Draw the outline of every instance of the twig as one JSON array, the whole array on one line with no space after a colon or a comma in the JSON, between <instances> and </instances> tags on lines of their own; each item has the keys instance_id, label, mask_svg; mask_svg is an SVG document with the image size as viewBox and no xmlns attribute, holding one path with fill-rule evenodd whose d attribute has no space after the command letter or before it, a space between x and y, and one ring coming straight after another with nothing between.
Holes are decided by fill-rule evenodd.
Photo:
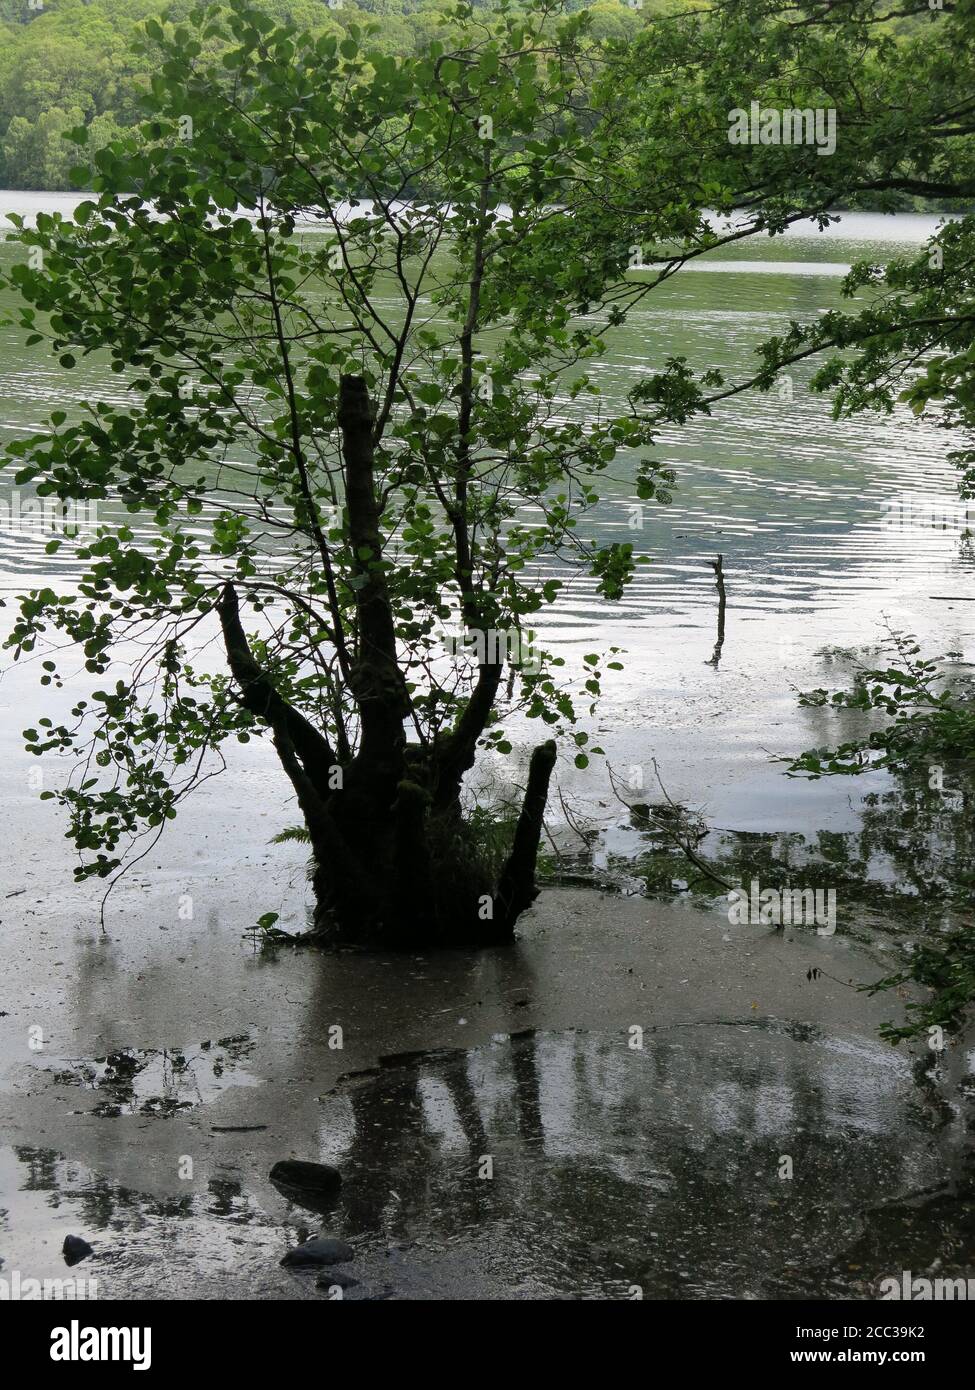
<instances>
[{"instance_id":1,"label":"twig","mask_svg":"<svg viewBox=\"0 0 975 1390\"><path fill-rule=\"evenodd\" d=\"M733 891L734 886L722 877L697 855L690 845L688 835L682 836L674 824L669 824L649 814L648 809L647 820L664 835L706 876L719 884L728 891ZM673 801L663 783L656 760L652 759L652 764L657 781L662 793L668 804L675 811L676 825L686 824L686 811ZM621 804L632 810L631 806L620 793L611 768L609 768L611 786L614 793Z\"/></svg>"},{"instance_id":2,"label":"twig","mask_svg":"<svg viewBox=\"0 0 975 1390\"><path fill-rule=\"evenodd\" d=\"M725 636L726 594L723 571L723 555L719 553L714 561L708 562L715 574L719 601L717 625L717 639L712 656L705 664L713 665L717 670L722 653Z\"/></svg>"}]
</instances>

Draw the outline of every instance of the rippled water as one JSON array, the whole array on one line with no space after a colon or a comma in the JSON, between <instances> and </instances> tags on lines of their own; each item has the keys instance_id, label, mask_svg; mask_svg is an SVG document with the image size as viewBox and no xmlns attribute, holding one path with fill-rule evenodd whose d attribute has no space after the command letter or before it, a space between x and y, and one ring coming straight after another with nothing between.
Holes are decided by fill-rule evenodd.
<instances>
[{"instance_id":1,"label":"rippled water","mask_svg":"<svg viewBox=\"0 0 975 1390\"><path fill-rule=\"evenodd\" d=\"M16 733L45 699L22 671L0 681L0 736L8 741L4 770L20 831L48 855L28 865L10 841L8 997L1 1000L0 1266L36 1277L63 1277L62 1239L82 1234L94 1251L73 1273L98 1279L102 1296L321 1298L312 1274L281 1269L281 1255L322 1225L267 1184L271 1164L288 1155L336 1161L346 1180L328 1226L355 1247L353 1297L729 1297L876 1296L880 1277L902 1269L970 1272L974 1233L971 1196L957 1200L971 1129L940 1083L941 1060L880 1045L876 1030L897 1008L845 988L888 968L889 942L870 963L847 938L861 923L842 898L836 939L747 928L733 941L725 917L595 895L546 893L513 952L437 959L251 959L240 951L241 927L269 905L299 926L304 866L267 842L288 814L270 749L237 748L230 783L187 812L128 891L111 935L98 935L94 895L73 886L56 816L28 790ZM790 401L775 394L735 399L714 416L665 433L659 453L679 474L671 508L644 507L642 529L632 530L633 461L618 461L591 526L601 539L629 539L652 556L622 603L610 606L575 576L542 639L570 655L619 644L627 669L607 687L594 727L619 775L659 767L671 794L702 808L716 829L703 848L731 876L826 860L850 879L904 879L932 846L950 844L960 817L921 788L911 802L884 778L797 785L770 759L834 738L832 716L796 705L796 688L843 681L849 650L876 642L886 621L922 632L931 650L973 651L973 607L933 596L975 597L970 553L943 432L906 414L836 423L796 370ZM610 402L674 353L741 378L762 338L839 302L839 267L924 242L935 219L854 217L822 237L798 232L700 266L677 275L632 320L597 371ZM0 328L0 443L92 398L123 402L121 382L91 358L66 373ZM602 830L592 859L652 892L659 868L645 823L622 812L597 761L585 773L560 763L559 791ZM0 585L10 593L37 581L70 584L71 560L45 556L42 541L0 526ZM727 636L715 665L716 595L709 560L722 553L728 592ZM74 199L0 194L0 206L62 206ZM949 1059L970 1098L973 1059L959 1048ZM34 1055L22 1042L40 1018L52 1050ZM188 886L196 900L197 921L173 916ZM645 1049L625 1044L633 1020L647 1023ZM347 1054L332 1051L329 1026L345 1026ZM0 475L0 500L11 506L10 471ZM478 1176L484 1155L493 1157L492 1181Z\"/></svg>"},{"instance_id":2,"label":"rippled water","mask_svg":"<svg viewBox=\"0 0 975 1390\"><path fill-rule=\"evenodd\" d=\"M962 537L969 515L957 497L955 472L945 458L951 442L934 421L918 421L907 412L835 422L828 401L807 390L811 368L800 366L781 390L731 399L709 417L664 431L656 455L678 473L673 505L637 504L633 458L620 457L603 480L601 504L580 528L602 540L629 540L651 557L619 604L598 597L593 580L574 574L539 637L569 657L614 643L625 650L626 672L607 685L596 728L612 762L647 767L657 757L677 795L706 805L720 826L755 829L853 827L849 787L796 790L768 760L770 754L792 754L833 735L823 716L795 708L795 688L825 683L838 672L824 666L823 649L872 645L890 622L922 632L934 651L971 648L973 608L935 596L972 598L975 555ZM610 408L637 379L681 354L696 368L718 367L733 381L753 371L757 345L792 319L806 320L841 302L839 274L854 259L908 252L932 235L936 217L855 215L823 234L805 228L692 265L659 288L610 341L610 354L593 369ZM0 329L0 441L42 426L52 407L73 411L87 398L124 402L123 383L94 358L65 373L38 348L25 352L15 329ZM0 527L0 584L14 590L42 575L71 579L71 559L43 555L43 539ZM710 559L722 553L728 594L727 630L719 665L708 666L715 645L716 597ZM564 786L592 810L609 785L568 768ZM0 210L49 204L46 195L3 195ZM0 475L0 495L9 509L13 493L9 469ZM23 253L9 243L0 247L4 261ZM66 195L52 202L68 211L74 200Z\"/></svg>"}]
</instances>

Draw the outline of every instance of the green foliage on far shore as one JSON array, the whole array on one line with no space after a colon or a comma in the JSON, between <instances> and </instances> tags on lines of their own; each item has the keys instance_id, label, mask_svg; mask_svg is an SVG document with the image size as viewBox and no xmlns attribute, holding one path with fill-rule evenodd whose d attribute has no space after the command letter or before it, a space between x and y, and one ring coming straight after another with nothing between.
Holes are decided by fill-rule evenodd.
<instances>
[{"instance_id":1,"label":"green foliage on far shore","mask_svg":"<svg viewBox=\"0 0 975 1390\"><path fill-rule=\"evenodd\" d=\"M132 50L137 31L150 17L186 21L194 0L0 0L0 187L40 191L70 191L76 186L69 173L77 163L77 150L63 136L81 124L89 129L88 155L94 170L94 154L140 120L139 102L152 77L148 58ZM374 25L369 47L392 57L423 54L432 42L466 34L447 13L449 0L259 0L258 7L277 23L291 23L316 37L330 34L340 40L354 30ZM700 9L699 0L566 0L561 10L587 12L589 45L634 38L649 24L673 12ZM910 14L890 19L880 26L895 34L908 32L921 20ZM483 26L477 18L466 28L472 43L479 38ZM497 10L497 0L473 0L474 10ZM902 207L922 206L919 200L904 197Z\"/></svg>"},{"instance_id":2,"label":"green foliage on far shore","mask_svg":"<svg viewBox=\"0 0 975 1390\"><path fill-rule=\"evenodd\" d=\"M64 192L74 187L68 173L77 162L77 149L63 139L64 132L83 123L90 130L90 155L140 118L137 102L152 76L148 59L131 51L136 29L148 19L166 16L182 22L193 8L191 0L32 0L0 0L0 187ZM354 29L377 25L369 46L387 55L408 56L425 51L431 42L457 30L456 22L445 18L445 0L261 0L258 7L278 23L292 22L315 37L330 34L340 39ZM669 0L643 0L630 6L625 0L578 1L565 8L588 10L591 41L625 38L641 27L649 17L670 7Z\"/></svg>"}]
</instances>

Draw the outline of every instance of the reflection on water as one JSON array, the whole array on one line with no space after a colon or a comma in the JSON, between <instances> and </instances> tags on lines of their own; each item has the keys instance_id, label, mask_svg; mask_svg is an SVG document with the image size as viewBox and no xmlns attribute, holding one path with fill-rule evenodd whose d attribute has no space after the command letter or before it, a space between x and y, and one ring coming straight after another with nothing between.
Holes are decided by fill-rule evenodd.
<instances>
[{"instance_id":1,"label":"reflection on water","mask_svg":"<svg viewBox=\"0 0 975 1390\"><path fill-rule=\"evenodd\" d=\"M51 1148L35 1145L0 1146L0 1246L5 1257L3 1278L18 1269L22 1278L56 1278L68 1273L60 1250L66 1234L82 1234L94 1249L71 1273L95 1282L97 1298L216 1298L257 1296L278 1298L304 1296L304 1290L270 1275L285 1245L307 1237L307 1224L274 1221L243 1188L238 1174L229 1172L209 1178L203 1191L159 1195L135 1185L122 1185Z\"/></svg>"},{"instance_id":2,"label":"reflection on water","mask_svg":"<svg viewBox=\"0 0 975 1390\"><path fill-rule=\"evenodd\" d=\"M734 1019L647 1032L642 1050L629 1049L626 1037L571 1032L505 1037L482 1049L398 1057L322 1097L319 1158L339 1164L346 1178L330 1227L361 1251L361 1297L374 1296L390 1283L422 1293L433 1266L450 1262L450 1289L461 1296L486 1274L495 1292L558 1297L624 1297L635 1284L649 1297L874 1295L879 1277L902 1268L972 1274L972 1204L962 1160L969 1137L932 1068L868 1042L849 1043L805 1025ZM794 688L820 683L802 665L827 642L872 643L885 611L921 624L935 648L970 643L972 609L930 599L969 593L975 562L941 431L905 416L835 423L800 369L780 392L735 400L717 416L663 433L659 455L679 473L673 507L634 509L633 459L618 459L587 533L631 542L654 557L620 606L602 603L589 580L574 578L543 642L589 652L594 638L627 648L627 671L605 696L601 740L621 767L659 757L675 796L706 807L715 830L702 849L729 876L779 883L781 872L815 860L850 889L868 879L883 910L887 884L952 883L957 862L971 862L971 817L886 782L840 824L849 789L799 786L766 769L766 757L833 741L836 727L821 710L796 710ZM70 1231L93 1239L92 1267L118 1296L321 1296L277 1267L282 1250L313 1232L319 1220L281 1201L240 1158L257 1151L263 1174L283 1152L264 1153L271 1135L223 1136L229 1160L192 1192L164 1191L162 1142L138 1152L138 1172L121 1184L97 1170L122 1148L117 1126L141 1126L173 1146L224 1084L205 1046L136 1053L110 1021L99 1058L56 1063L65 1105L95 1107L98 1120L76 1119L87 1166L43 1143L0 1150L0 1255L29 1274L58 1273L60 1242ZM796 234L763 245L761 270L727 253L718 273L682 272L637 313L597 372L607 406L673 354L739 379L752 371L760 340L839 301L835 264L924 241L936 219L851 217L821 240ZM0 330L0 440L41 427L52 408L74 411L88 398L126 403L125 386L94 356L66 374L9 329ZM639 823L623 821L608 787L596 789L616 819L595 848L597 869L625 859L645 888L672 887L678 868ZM9 590L42 573L69 583L71 560L44 554L44 539L0 525L0 557ZM111 1020L103 947L74 985ZM711 564L720 552L727 583L727 631L715 662L717 601ZM419 988L481 1002L475 976ZM228 1085L250 1082L236 1054L227 1063ZM131 979L140 1019L157 1006ZM0 500L9 503L12 472L0 473ZM10 695L13 728L23 724L22 702ZM173 1036L164 1013L152 1038Z\"/></svg>"},{"instance_id":3,"label":"reflection on water","mask_svg":"<svg viewBox=\"0 0 975 1390\"><path fill-rule=\"evenodd\" d=\"M127 1114L167 1116L214 1099L226 1085L259 1085L260 1081L239 1068L237 1064L254 1046L245 1035L200 1043L196 1048L150 1049L120 1049L106 1056L92 1059L65 1059L48 1068L53 1083L60 1086L75 1086L98 1094L90 1113L109 1118Z\"/></svg>"},{"instance_id":4,"label":"reflection on water","mask_svg":"<svg viewBox=\"0 0 975 1390\"><path fill-rule=\"evenodd\" d=\"M797 831L753 832L713 829L702 821L692 825L696 864L677 847L666 823L673 810L666 804L633 804L626 819L608 812L603 825L593 820L590 845L581 853L578 838L556 859L548 860L550 882L588 882L603 888L671 897L688 895L704 903L725 899L721 881L736 885L758 880L763 888L784 888L813 877L820 888L837 890L840 931L855 933L866 926L898 932L923 930L928 933L971 919L975 833L971 817L960 813L975 795L972 769L945 766L945 788L931 788L926 778L865 774L862 779L860 813L853 830L820 829L809 835Z\"/></svg>"},{"instance_id":5,"label":"reflection on water","mask_svg":"<svg viewBox=\"0 0 975 1390\"><path fill-rule=\"evenodd\" d=\"M320 1099L320 1159L339 1164L345 1181L326 1228L354 1245L351 1271L360 1283L347 1297L428 1296L438 1268L448 1269L452 1296L591 1298L664 1298L844 1296L873 1297L891 1266L967 1276L975 1259L970 1148L962 1116L946 1099L935 1059L911 1060L877 1044L821 1034L815 1026L755 1018L647 1030L638 1049L629 1030L613 1035L578 1032L502 1034L486 1047L392 1056L372 1071L350 1074ZM108 1282L101 1296L221 1296L220 1279L231 1276L222 1296L316 1296L312 1274L288 1274L277 1266L283 1250L316 1230L321 1220L292 1206L282 1221L232 1168L209 1179L205 1190L162 1197L120 1186L43 1146L0 1150L0 1238L25 1277L57 1273L55 1253L67 1232L80 1233L95 1247L84 1272Z\"/></svg>"},{"instance_id":6,"label":"reflection on water","mask_svg":"<svg viewBox=\"0 0 975 1390\"><path fill-rule=\"evenodd\" d=\"M849 1271L843 1263L843 1249L872 1227L873 1209L948 1179L943 1132L960 1122L922 1071L927 1089L912 1086L910 1063L878 1046L820 1037L812 1027L737 1022L647 1033L642 1051L629 1048L626 1036L609 1038L573 1032L504 1038L481 1050L435 1054L350 1078L323 1099L322 1154L350 1175L343 1198L348 1233L470 1242L492 1273L514 1286L565 1297L620 1296L637 1284L647 1297L786 1296L817 1292L868 1296L876 1270ZM946 1263L971 1256L949 1238L939 1249ZM790 1159L792 1178L780 1176Z\"/></svg>"}]
</instances>

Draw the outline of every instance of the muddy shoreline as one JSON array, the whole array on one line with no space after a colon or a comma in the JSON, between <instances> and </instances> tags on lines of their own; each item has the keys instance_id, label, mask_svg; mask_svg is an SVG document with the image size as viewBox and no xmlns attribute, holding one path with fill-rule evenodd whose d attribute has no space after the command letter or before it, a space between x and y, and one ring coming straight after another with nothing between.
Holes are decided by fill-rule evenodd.
<instances>
[{"instance_id":1,"label":"muddy shoreline","mask_svg":"<svg viewBox=\"0 0 975 1390\"><path fill-rule=\"evenodd\" d=\"M971 1081L972 1054L959 1042L941 1056L880 1043L875 1030L900 1007L891 996L871 1000L849 987L883 973L890 961L844 938L729 924L722 913L561 888L544 892L513 948L474 955L326 956L286 949L261 955L240 933L273 883L256 863L213 875L190 920L180 920L177 903L201 868L170 862L119 891L106 934L74 901L30 889L3 904L8 971L0 1001L0 1185L2 1273L41 1278L66 1274L60 1250L67 1233L89 1239L95 1252L71 1272L97 1279L100 1298L329 1298L312 1273L279 1267L288 1248L321 1230L349 1241L356 1253L344 1298L628 1298L811 1297L875 1297L879 1279L904 1267L962 1271L972 1258L965 1203L966 1119L962 1101ZM346 1180L333 1212L319 1215L289 1203L266 1179L274 1162L287 1157L334 1162ZM907 1238L886 1228L903 1203L921 1205ZM928 1221L922 1213L931 1193L952 1210ZM192 856L192 834L177 837Z\"/></svg>"}]
</instances>

